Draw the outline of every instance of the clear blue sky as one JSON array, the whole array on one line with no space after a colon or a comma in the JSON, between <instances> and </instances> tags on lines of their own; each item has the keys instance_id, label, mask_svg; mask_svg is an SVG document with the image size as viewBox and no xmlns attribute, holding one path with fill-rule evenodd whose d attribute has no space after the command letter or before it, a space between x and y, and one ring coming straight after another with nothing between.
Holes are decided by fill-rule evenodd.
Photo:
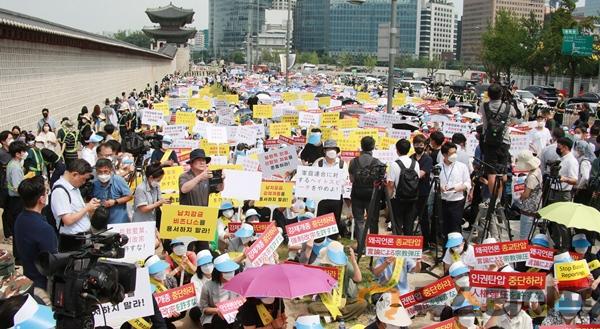
<instances>
[{"instance_id":1,"label":"clear blue sky","mask_svg":"<svg viewBox=\"0 0 600 329\"><path fill-rule=\"evenodd\" d=\"M208 27L208 0L84 0L0 0L0 8L7 9L87 31L95 33L110 32L115 32L119 30L139 30L144 26L152 25L145 13L146 8L168 5L170 1L177 6L195 10L194 21L191 25L198 29L204 29Z\"/></svg>"}]
</instances>

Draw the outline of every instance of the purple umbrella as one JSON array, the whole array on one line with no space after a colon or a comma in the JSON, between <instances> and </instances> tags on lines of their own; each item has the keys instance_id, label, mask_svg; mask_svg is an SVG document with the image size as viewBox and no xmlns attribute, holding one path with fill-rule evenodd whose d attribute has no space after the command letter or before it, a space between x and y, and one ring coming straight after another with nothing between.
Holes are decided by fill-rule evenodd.
<instances>
[{"instance_id":1,"label":"purple umbrella","mask_svg":"<svg viewBox=\"0 0 600 329\"><path fill-rule=\"evenodd\" d=\"M248 269L237 275L228 282L224 284L223 288L245 297L276 297L289 299L309 295L331 291L338 282L322 270L299 265L287 264L278 264L276 265L265 265L261 267Z\"/></svg>"}]
</instances>

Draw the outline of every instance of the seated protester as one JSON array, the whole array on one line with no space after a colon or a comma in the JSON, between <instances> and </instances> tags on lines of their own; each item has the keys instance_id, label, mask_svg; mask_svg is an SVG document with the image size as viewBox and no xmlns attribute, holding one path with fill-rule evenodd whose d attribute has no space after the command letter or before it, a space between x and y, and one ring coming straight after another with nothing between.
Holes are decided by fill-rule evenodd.
<instances>
[{"instance_id":1,"label":"seated protester","mask_svg":"<svg viewBox=\"0 0 600 329\"><path fill-rule=\"evenodd\" d=\"M168 149L173 142L173 140L169 135L164 135L161 142L160 147L155 148L152 153L150 163L160 163L164 167L169 167L179 165L176 153L172 149Z\"/></svg>"},{"instance_id":2,"label":"seated protester","mask_svg":"<svg viewBox=\"0 0 600 329\"><path fill-rule=\"evenodd\" d=\"M568 287L564 287L564 283L559 289L559 282L554 276L554 267L557 264L573 262L574 260L568 251L562 252L556 252L554 258L554 265L550 270L547 276L546 281L546 304L550 307L560 298L560 290Z\"/></svg>"},{"instance_id":3,"label":"seated protester","mask_svg":"<svg viewBox=\"0 0 600 329\"><path fill-rule=\"evenodd\" d=\"M157 210L160 210L160 207L165 204L171 204L171 200L162 198L161 197L160 183L164 176L164 171L160 165L152 164L147 166L145 171L146 177L144 181L136 187L134 194L134 205L133 203L134 212L132 218L132 222L139 222L152 221L156 222L156 227L159 228L160 226Z\"/></svg>"},{"instance_id":4,"label":"seated protester","mask_svg":"<svg viewBox=\"0 0 600 329\"><path fill-rule=\"evenodd\" d=\"M390 292L383 293L377 302L376 307L376 321L368 325L365 329L394 328L408 327L413 323L407 312L401 304L400 297L401 294L394 290Z\"/></svg>"},{"instance_id":5,"label":"seated protester","mask_svg":"<svg viewBox=\"0 0 600 329\"><path fill-rule=\"evenodd\" d=\"M506 302L504 303L495 303L494 306L493 312L485 312L483 316L486 328L497 326L504 328L519 329L533 329L532 318L522 309L523 303L521 302Z\"/></svg>"},{"instance_id":6,"label":"seated protester","mask_svg":"<svg viewBox=\"0 0 600 329\"><path fill-rule=\"evenodd\" d=\"M56 320L52 308L49 306L39 304L31 294L24 294L16 296L5 301L1 304L0 311L0 328L42 329L49 329L56 328Z\"/></svg>"},{"instance_id":7,"label":"seated protester","mask_svg":"<svg viewBox=\"0 0 600 329\"><path fill-rule=\"evenodd\" d=\"M469 301L469 300L462 295L457 295L452 301L450 307L445 308L440 317L440 321L444 321L454 317L455 319L455 327L461 329L476 329L481 327L477 325L476 308Z\"/></svg>"},{"instance_id":8,"label":"seated protester","mask_svg":"<svg viewBox=\"0 0 600 329\"><path fill-rule=\"evenodd\" d=\"M262 328L277 329L282 329L287 328L287 317L285 313L285 306L281 298L275 298L271 297L261 298L250 297L246 301L239 309L237 316L244 329L258 329Z\"/></svg>"},{"instance_id":9,"label":"seated protester","mask_svg":"<svg viewBox=\"0 0 600 329\"><path fill-rule=\"evenodd\" d=\"M362 276L353 249L348 248L349 257L345 254L343 245L336 241L332 241L329 245L321 250L315 264L322 266L344 266L344 274L342 282L342 297L346 299L346 305L340 308L341 318L345 321L354 319L364 313L368 305L366 301L358 298L358 294L357 283L362 282ZM318 300L309 304L308 309L311 314L318 314L322 316L330 316L329 311L322 301Z\"/></svg>"},{"instance_id":10,"label":"seated protester","mask_svg":"<svg viewBox=\"0 0 600 329\"><path fill-rule=\"evenodd\" d=\"M48 305L50 305L50 298L46 291L47 287L47 277L41 274L35 266L35 262L39 254L43 252L48 252L53 254L58 252L58 243L55 229L49 224L41 213L48 200L48 191L44 180L41 175L35 177L23 180L18 188L24 204L24 209L18 217L15 223L15 246L19 249L21 262L23 266L23 274L33 281L35 286L34 291L35 295L39 297Z\"/></svg>"},{"instance_id":11,"label":"seated protester","mask_svg":"<svg viewBox=\"0 0 600 329\"><path fill-rule=\"evenodd\" d=\"M195 288L197 305L201 304L200 303L202 288L206 282L210 281L212 277L212 273L214 268L213 260L213 256L210 250L206 249L200 251L197 255L197 267L196 274L191 279L191 283L193 283ZM196 306L189 311L189 316L195 324L198 324L202 315L202 311Z\"/></svg>"},{"instance_id":12,"label":"seated protester","mask_svg":"<svg viewBox=\"0 0 600 329\"><path fill-rule=\"evenodd\" d=\"M165 257L165 261L169 264L170 268L169 274L175 278L179 284L181 281L181 273L184 272L184 277L183 281L185 285L190 282L191 278L195 275L197 270L196 259L196 254L191 251L187 251L186 247L183 241L175 239L170 242L172 252Z\"/></svg>"},{"instance_id":13,"label":"seated protester","mask_svg":"<svg viewBox=\"0 0 600 329\"><path fill-rule=\"evenodd\" d=\"M172 276L167 275L169 264L162 260L156 255L152 255L145 260L144 267L148 268L152 293L162 292L177 287L177 283ZM162 320L166 323L166 328L173 329L177 327L172 323L185 317L185 312L177 314L173 317ZM158 319L155 321L159 322L162 316L160 311L156 312L157 306L155 304L155 314L153 318Z\"/></svg>"},{"instance_id":14,"label":"seated protester","mask_svg":"<svg viewBox=\"0 0 600 329\"><path fill-rule=\"evenodd\" d=\"M202 311L201 324L203 329L229 329L238 328L240 325L235 322L232 324L227 324L225 320L221 317L216 305L221 302L233 299L239 297L236 293L223 289L223 284L232 279L235 275L235 271L239 269L239 265L230 259L228 254L224 254L214 259L214 267L211 280L206 282L202 287L201 298L200 302L198 306Z\"/></svg>"},{"instance_id":15,"label":"seated protester","mask_svg":"<svg viewBox=\"0 0 600 329\"><path fill-rule=\"evenodd\" d=\"M296 318L296 320L294 324L294 328L299 329L324 329L324 328L321 324L320 319L318 315L304 315Z\"/></svg>"},{"instance_id":16,"label":"seated protester","mask_svg":"<svg viewBox=\"0 0 600 329\"><path fill-rule=\"evenodd\" d=\"M466 299L474 306L474 309L479 309L480 305L479 301L475 295L470 291L470 282L469 275L470 269L460 260L455 262L450 266L449 270L449 274L454 281L458 294L462 295Z\"/></svg>"},{"instance_id":17,"label":"seated protester","mask_svg":"<svg viewBox=\"0 0 600 329\"><path fill-rule=\"evenodd\" d=\"M460 260L461 261L470 268L473 268L476 264L474 253L474 249L472 245L465 241L461 233L456 232L452 232L448 234L448 238L447 242L445 246L447 248L444 255L443 259L444 267L444 272L446 273L451 265L453 263Z\"/></svg>"},{"instance_id":18,"label":"seated protester","mask_svg":"<svg viewBox=\"0 0 600 329\"><path fill-rule=\"evenodd\" d=\"M223 201L221 204L218 215L217 224L217 230L215 234L215 239L211 242L210 246L211 250L221 250L225 249L225 244L227 244L228 240L234 236L234 234L229 232L228 228L229 222L239 222L240 219L234 218L235 210L232 203L228 201Z\"/></svg>"},{"instance_id":19,"label":"seated protester","mask_svg":"<svg viewBox=\"0 0 600 329\"><path fill-rule=\"evenodd\" d=\"M232 235L234 235L227 243L227 251L235 253L243 253L244 249L250 246L254 240L254 230L253 226L247 223L243 223L239 229Z\"/></svg>"},{"instance_id":20,"label":"seated protester","mask_svg":"<svg viewBox=\"0 0 600 329\"><path fill-rule=\"evenodd\" d=\"M92 193L93 197L101 201L102 205L109 210L109 219L108 224L126 223L130 222L127 210L127 204L133 197L130 188L123 178L113 173L113 165L111 161L107 159L99 159L96 164L96 177L93 182L93 188Z\"/></svg>"},{"instance_id":21,"label":"seated protester","mask_svg":"<svg viewBox=\"0 0 600 329\"><path fill-rule=\"evenodd\" d=\"M307 264L313 264L316 260L319 254L322 249L327 247L333 240L329 237L322 237L314 240L310 240L303 244L300 248L300 253L298 259L300 263ZM311 213L306 211L306 213L298 215L298 220L301 221L310 219L316 217Z\"/></svg>"},{"instance_id":22,"label":"seated protester","mask_svg":"<svg viewBox=\"0 0 600 329\"><path fill-rule=\"evenodd\" d=\"M579 293L568 291L563 291L555 302L554 306L542 323L542 325L565 325L588 324L590 323L589 319L589 315L582 310L585 301Z\"/></svg>"},{"instance_id":23,"label":"seated protester","mask_svg":"<svg viewBox=\"0 0 600 329\"><path fill-rule=\"evenodd\" d=\"M573 250L579 257L579 259L585 259L588 263L594 260L598 259L596 255L592 254L590 249L591 243L587 239L585 233L580 233L573 236L571 242Z\"/></svg>"},{"instance_id":24,"label":"seated protester","mask_svg":"<svg viewBox=\"0 0 600 329\"><path fill-rule=\"evenodd\" d=\"M245 214L244 221L246 223L255 223L260 221L261 215L253 208L251 208L247 210Z\"/></svg>"},{"instance_id":25,"label":"seated protester","mask_svg":"<svg viewBox=\"0 0 600 329\"><path fill-rule=\"evenodd\" d=\"M396 257L390 256L392 257L377 257L372 271L380 286L384 286L397 289L398 292L402 295L411 291L408 280L408 273L419 273L421 268L421 260L416 261L412 258Z\"/></svg>"}]
</instances>

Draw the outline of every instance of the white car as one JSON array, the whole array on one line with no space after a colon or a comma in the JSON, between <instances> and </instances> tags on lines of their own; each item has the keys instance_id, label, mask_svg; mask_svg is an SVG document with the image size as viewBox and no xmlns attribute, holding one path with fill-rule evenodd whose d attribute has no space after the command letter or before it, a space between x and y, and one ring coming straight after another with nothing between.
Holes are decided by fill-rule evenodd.
<instances>
[{"instance_id":1,"label":"white car","mask_svg":"<svg viewBox=\"0 0 600 329\"><path fill-rule=\"evenodd\" d=\"M529 106L535 102L536 100L536 96L535 98L534 94L529 91L525 90L517 90L516 93L519 97L519 99L523 102L525 106Z\"/></svg>"}]
</instances>

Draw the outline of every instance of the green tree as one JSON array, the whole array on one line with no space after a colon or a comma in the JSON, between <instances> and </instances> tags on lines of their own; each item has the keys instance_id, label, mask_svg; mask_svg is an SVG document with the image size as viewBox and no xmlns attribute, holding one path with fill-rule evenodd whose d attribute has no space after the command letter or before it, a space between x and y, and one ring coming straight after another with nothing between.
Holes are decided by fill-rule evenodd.
<instances>
[{"instance_id":1,"label":"green tree","mask_svg":"<svg viewBox=\"0 0 600 329\"><path fill-rule=\"evenodd\" d=\"M421 60L424 66L427 70L427 77L433 77L437 71L441 68L441 61L437 58L429 59L425 58Z\"/></svg>"},{"instance_id":2,"label":"green tree","mask_svg":"<svg viewBox=\"0 0 600 329\"><path fill-rule=\"evenodd\" d=\"M512 70L519 63L521 63L526 54L523 45L525 32L518 18L508 11L500 10L496 17L495 24L488 26L487 31L483 33L482 61L486 67L492 68L490 73L494 73L497 80L500 80L499 73L504 73L510 82Z\"/></svg>"},{"instance_id":3,"label":"green tree","mask_svg":"<svg viewBox=\"0 0 600 329\"><path fill-rule=\"evenodd\" d=\"M264 64L268 64L273 63L274 59L274 57L272 53L267 49L263 49L261 52L260 57L260 62Z\"/></svg>"},{"instance_id":4,"label":"green tree","mask_svg":"<svg viewBox=\"0 0 600 329\"><path fill-rule=\"evenodd\" d=\"M314 51L308 54L307 55L307 62L311 64L318 65L319 63L319 57L317 53L317 52Z\"/></svg>"},{"instance_id":5,"label":"green tree","mask_svg":"<svg viewBox=\"0 0 600 329\"><path fill-rule=\"evenodd\" d=\"M364 57L363 65L367 68L368 72L372 72L375 67L376 67L377 63L377 57L372 55L371 55Z\"/></svg>"},{"instance_id":6,"label":"green tree","mask_svg":"<svg viewBox=\"0 0 600 329\"><path fill-rule=\"evenodd\" d=\"M230 61L234 62L236 64L244 64L245 62L245 54L242 52L239 51L232 53L230 57Z\"/></svg>"},{"instance_id":7,"label":"green tree","mask_svg":"<svg viewBox=\"0 0 600 329\"><path fill-rule=\"evenodd\" d=\"M459 71L461 78L463 77L467 70L469 70L469 67L462 61L464 60L458 60L455 64L456 69Z\"/></svg>"},{"instance_id":8,"label":"green tree","mask_svg":"<svg viewBox=\"0 0 600 329\"><path fill-rule=\"evenodd\" d=\"M340 66L341 64L342 69L344 69L352 64L353 60L352 55L348 53L343 53L338 56L338 62Z\"/></svg>"},{"instance_id":9,"label":"green tree","mask_svg":"<svg viewBox=\"0 0 600 329\"><path fill-rule=\"evenodd\" d=\"M525 55L520 64L521 68L529 72L531 79L531 84L535 83L534 82L535 73L543 71L543 67L545 64L546 55L543 49L543 43L542 39L543 35L543 26L537 21L533 12L530 12L529 17L522 19L521 23L525 33L522 42L522 47L524 50Z\"/></svg>"},{"instance_id":10,"label":"green tree","mask_svg":"<svg viewBox=\"0 0 600 329\"><path fill-rule=\"evenodd\" d=\"M150 48L151 42L152 44L152 39L145 34L144 32L140 31L132 31L120 30L114 34L113 33L113 38L121 41L125 42L144 48Z\"/></svg>"}]
</instances>

